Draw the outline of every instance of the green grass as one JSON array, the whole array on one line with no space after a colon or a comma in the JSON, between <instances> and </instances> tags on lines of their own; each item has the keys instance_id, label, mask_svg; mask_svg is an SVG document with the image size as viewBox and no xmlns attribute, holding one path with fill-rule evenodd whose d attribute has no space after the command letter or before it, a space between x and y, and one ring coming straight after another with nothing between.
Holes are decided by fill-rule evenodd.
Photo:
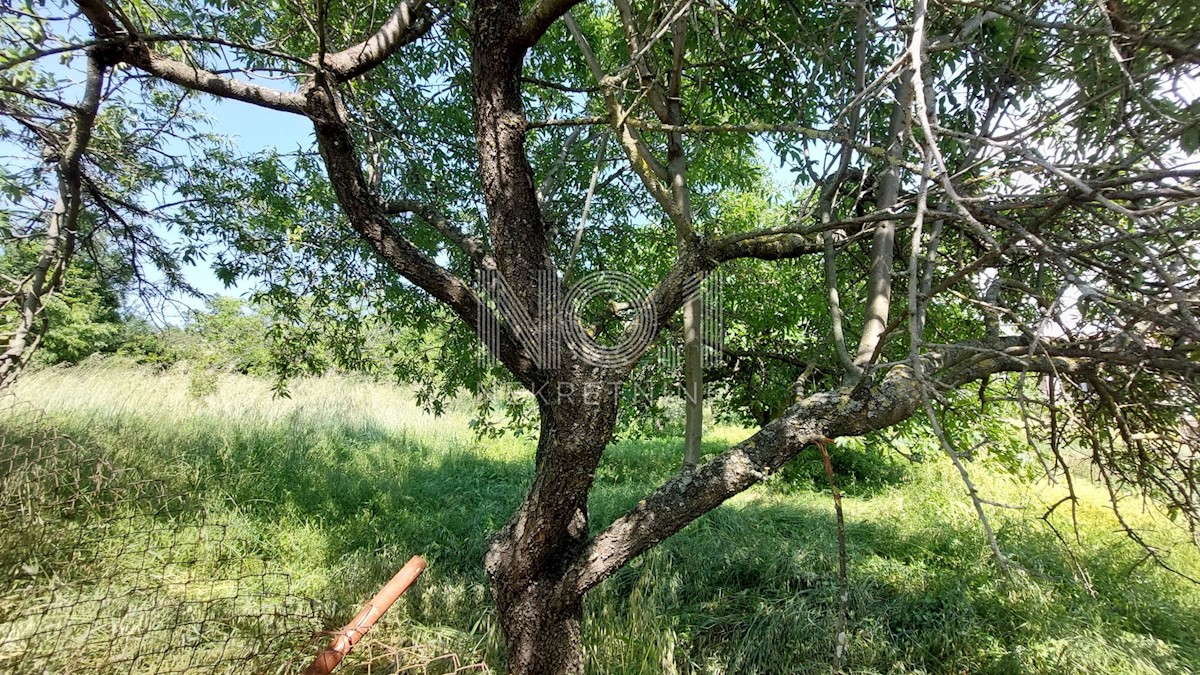
<instances>
[{"instance_id":1,"label":"green grass","mask_svg":"<svg viewBox=\"0 0 1200 675\"><path fill-rule=\"evenodd\" d=\"M264 382L227 375L202 399L190 395L188 376L99 365L29 374L0 407L0 468L5 474L5 527L0 536L0 635L52 635L53 650L10 640L0 647L0 666L25 672L154 672L144 655L163 649L162 668L238 672L287 670L312 652L311 632L338 626L414 553L430 560L429 571L368 637L356 668L393 647L400 662L413 663L454 652L462 663L502 664L499 633L480 565L486 539L513 511L530 479L533 447L523 439L474 440L461 409L439 419L423 415L400 389L335 377L297 382L290 400L273 399ZM1016 484L975 464L974 475L986 497L1027 508L991 511L1001 545L1023 568L1011 581L996 571L959 480L940 462L909 468L906 479L856 492L845 499L851 569L849 671L868 673L1181 673L1200 672L1200 588L1142 561L1144 554L1121 535L1100 491L1085 485L1079 520L1083 539L1068 555L1039 516L1063 494L1057 486ZM585 628L589 670L598 673L829 673L837 608L836 547L830 497L806 483L774 479L732 500L614 576L589 595ZM629 507L679 466L678 440L617 442L606 454L590 504L596 528ZM1200 557L1165 520L1130 503L1130 516L1179 568L1200 575ZM719 428L709 435L706 452L716 453L748 432ZM11 459L33 449L45 468L36 470ZM1051 520L1070 537L1066 508ZM12 516L17 503L43 505ZM156 630L173 622L187 629ZM817 462L810 452L795 461Z\"/></svg>"}]
</instances>

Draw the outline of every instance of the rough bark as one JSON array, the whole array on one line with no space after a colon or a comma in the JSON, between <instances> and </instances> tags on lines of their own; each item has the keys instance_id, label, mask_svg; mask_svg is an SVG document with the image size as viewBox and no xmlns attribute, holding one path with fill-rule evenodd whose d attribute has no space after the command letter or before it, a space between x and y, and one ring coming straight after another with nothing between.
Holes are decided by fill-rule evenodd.
<instances>
[{"instance_id":1,"label":"rough bark","mask_svg":"<svg viewBox=\"0 0 1200 675\"><path fill-rule=\"evenodd\" d=\"M520 3L512 0L478 0L472 7L472 35L473 103L477 150L492 243L499 271L521 299L531 316L536 314L538 272L554 269L548 254L547 227L540 210L533 170L529 163L525 149L526 123L520 91L520 75L524 52Z\"/></svg>"},{"instance_id":2,"label":"rough bark","mask_svg":"<svg viewBox=\"0 0 1200 675\"><path fill-rule=\"evenodd\" d=\"M517 512L491 542L484 560L505 635L510 673L530 674L582 672L582 653L579 626L582 592L569 582L567 572L588 537L587 499L599 460L612 435L617 415L610 381L585 379L579 372L557 380L543 397L534 481Z\"/></svg>"},{"instance_id":3,"label":"rough bark","mask_svg":"<svg viewBox=\"0 0 1200 675\"><path fill-rule=\"evenodd\" d=\"M534 586L525 583L509 584L493 579L492 588L505 636L508 672L529 675L582 675L584 668L582 644L582 595L573 588L565 588L551 579Z\"/></svg>"},{"instance_id":4,"label":"rough bark","mask_svg":"<svg viewBox=\"0 0 1200 675\"><path fill-rule=\"evenodd\" d=\"M485 562L506 639L509 672L524 675L582 672L581 614L582 594L563 581L564 572L588 534L587 499L601 454L611 437L616 418L610 372L583 364L565 350L567 363L534 374L532 388L539 397L541 422L533 482L516 513L490 543ZM540 209L534 175L525 151L526 124L520 92L521 64L532 33L544 30L548 16L564 13L572 3L541 3L523 20L516 0L478 0L473 4L471 33L476 141L492 245L498 269L531 317L546 317L538 309L537 282L558 282L548 253L547 226ZM538 323L534 340L561 340L565 334L551 317Z\"/></svg>"},{"instance_id":5,"label":"rough bark","mask_svg":"<svg viewBox=\"0 0 1200 675\"><path fill-rule=\"evenodd\" d=\"M878 385L827 392L810 397L791 408L751 437L696 469L681 471L589 542L572 569L576 586L582 592L586 592L637 556L653 547L717 506L777 471L808 444L845 435L859 435L894 424L911 416L918 408L917 384L907 367L898 366Z\"/></svg>"},{"instance_id":6,"label":"rough bark","mask_svg":"<svg viewBox=\"0 0 1200 675\"><path fill-rule=\"evenodd\" d=\"M44 329L39 331L45 300L60 287L65 268L73 254L82 204L82 160L91 139L94 124L101 100L107 65L94 47L89 54L87 77L83 97L78 106L67 138L58 152L58 196L54 207L48 216L45 238L36 266L26 279L14 289L12 299L19 302L18 320L14 329L4 336L4 349L0 356L0 391L13 382L41 339Z\"/></svg>"}]
</instances>

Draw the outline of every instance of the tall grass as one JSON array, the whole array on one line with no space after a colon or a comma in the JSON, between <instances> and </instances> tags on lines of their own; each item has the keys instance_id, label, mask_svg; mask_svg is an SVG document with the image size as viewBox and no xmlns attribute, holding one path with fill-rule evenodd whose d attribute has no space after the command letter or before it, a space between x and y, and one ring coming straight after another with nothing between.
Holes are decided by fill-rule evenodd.
<instances>
[{"instance_id":1,"label":"tall grass","mask_svg":"<svg viewBox=\"0 0 1200 675\"><path fill-rule=\"evenodd\" d=\"M248 564L289 580L288 594L309 598L314 627L340 626L411 554L423 554L432 565L368 640L407 648L414 661L454 651L463 660L502 665L501 641L480 565L486 541L516 507L531 476L533 448L528 439L474 440L461 409L436 419L422 413L400 389L335 376L298 382L290 399L274 399L265 383L226 375L201 399L185 376L99 365L31 374L15 388L19 404L0 426L9 439L49 424L140 481L152 480L176 500L168 516L147 508L123 514L126 529L101 533L111 546L139 532L172 527L191 545L189 573L179 593L200 593ZM1020 484L973 465L974 478L987 497L1022 508L994 512L1000 544L1022 568L1008 579L992 564L960 482L938 462L910 467L905 480L845 498L851 575L849 671L889 673L1182 673L1200 671L1200 589L1152 564L1120 533L1101 492L1085 488L1078 515L1082 540L1067 551L1039 516L1062 495L1058 486ZM588 597L585 629L589 670L598 673L829 673L837 604L836 541L829 495L802 484L774 479L732 500L616 574ZM605 455L590 504L594 527L601 527L677 469L680 443L666 439L616 442ZM1200 575L1200 558L1165 520L1151 511L1129 514L1178 568ZM152 545L125 555L120 564L159 575ZM745 434L744 430L718 429L704 448L714 454ZM36 608L8 597L0 621L12 623ZM206 540L232 542L234 554L205 551ZM1071 539L1065 508L1049 520ZM818 461L807 452L795 462Z\"/></svg>"}]
</instances>

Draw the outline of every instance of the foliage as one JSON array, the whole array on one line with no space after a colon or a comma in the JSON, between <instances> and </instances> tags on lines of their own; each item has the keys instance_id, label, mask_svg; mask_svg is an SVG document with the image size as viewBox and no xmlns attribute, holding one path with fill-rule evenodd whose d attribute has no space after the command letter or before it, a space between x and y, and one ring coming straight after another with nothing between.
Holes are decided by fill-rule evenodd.
<instances>
[{"instance_id":1,"label":"foliage","mask_svg":"<svg viewBox=\"0 0 1200 675\"><path fill-rule=\"evenodd\" d=\"M268 338L270 323L268 317L247 307L245 302L235 298L217 296L210 300L206 310L194 312L185 326L184 333L191 340L179 351L197 367L215 370L263 376L271 373L272 355Z\"/></svg>"},{"instance_id":2,"label":"foliage","mask_svg":"<svg viewBox=\"0 0 1200 675\"><path fill-rule=\"evenodd\" d=\"M853 495L870 495L890 487L903 484L919 473L919 468L911 465L911 461L900 457L880 438L873 438L866 442L861 439L844 439L838 442L837 446L830 449L831 464L839 491ZM787 464L780 472L780 480L806 489L829 490L828 478L822 463L814 458L815 453L809 453ZM930 439L926 436L925 443L927 448Z\"/></svg>"},{"instance_id":3,"label":"foliage","mask_svg":"<svg viewBox=\"0 0 1200 675\"><path fill-rule=\"evenodd\" d=\"M101 264L91 260L82 260L65 271L61 291L47 299L45 320L56 327L46 335L35 362L46 364L77 363L94 354L110 354L116 352L130 337L123 318L123 291L127 279L122 278L121 261L109 258ZM37 253L32 246L17 244L4 247L0 255L0 275L10 278L25 274L32 265ZM0 331L4 331L15 322L16 307L9 306L0 311Z\"/></svg>"}]
</instances>

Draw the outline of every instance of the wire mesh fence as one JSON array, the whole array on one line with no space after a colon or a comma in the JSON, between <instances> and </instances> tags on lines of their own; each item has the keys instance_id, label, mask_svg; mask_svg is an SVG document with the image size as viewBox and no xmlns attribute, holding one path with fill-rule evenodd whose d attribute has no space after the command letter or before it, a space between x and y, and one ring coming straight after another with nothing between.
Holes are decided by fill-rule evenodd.
<instances>
[{"instance_id":1,"label":"wire mesh fence","mask_svg":"<svg viewBox=\"0 0 1200 675\"><path fill-rule=\"evenodd\" d=\"M0 407L0 419L21 419L21 424L0 424L0 673L299 673L327 640L335 620L321 604L298 591L291 577L257 553L252 534L204 519L204 511L167 482L125 465L62 434L45 415L8 399ZM431 655L426 648L390 646L368 638L342 667L343 672L382 673L437 673L488 672L485 664L464 664L456 655Z\"/></svg>"},{"instance_id":2,"label":"wire mesh fence","mask_svg":"<svg viewBox=\"0 0 1200 675\"><path fill-rule=\"evenodd\" d=\"M370 641L364 643L347 661L347 669L359 672L388 673L398 675L464 675L470 673L490 673L488 666L483 663L467 663L456 654L447 654L431 657L423 648L399 647L378 641Z\"/></svg>"},{"instance_id":3,"label":"wire mesh fence","mask_svg":"<svg viewBox=\"0 0 1200 675\"><path fill-rule=\"evenodd\" d=\"M164 482L144 476L78 444L30 411L17 411L10 404L5 412L25 419L18 432L0 427L0 668L8 672L116 672L127 673L264 672L293 670L322 626L314 605L293 592L288 575L268 570L264 562L245 554L245 546L224 525L191 521L186 496L170 494Z\"/></svg>"}]
</instances>

